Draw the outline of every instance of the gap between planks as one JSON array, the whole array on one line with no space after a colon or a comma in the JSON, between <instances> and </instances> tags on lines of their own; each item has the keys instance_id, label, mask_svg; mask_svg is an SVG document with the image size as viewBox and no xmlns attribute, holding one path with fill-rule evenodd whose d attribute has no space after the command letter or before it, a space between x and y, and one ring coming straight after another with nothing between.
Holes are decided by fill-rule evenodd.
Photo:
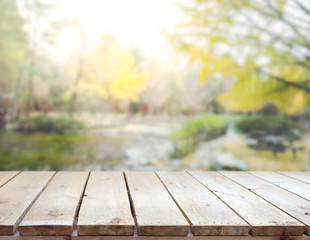
<instances>
[{"instance_id":1,"label":"gap between planks","mask_svg":"<svg viewBox=\"0 0 310 240\"><path fill-rule=\"evenodd\" d=\"M168 239L179 239L177 240L184 239L228 239L284 239L283 237L262 237L260 238L256 237L254 238L249 235L250 236L242 237L218 237L220 236L212 237L208 236L196 238L192 236L182 237L173 237L175 236L169 237L159 237L161 238L155 237L153 238L155 239L159 239L163 240ZM117 237L111 236L107 237L103 236L89 237L73 236L72 240L73 239L116 239L114 240L121 239L146 239L150 240L154 237L145 237L139 236L140 237L135 236L127 237ZM19 236L18 238L15 236L13 236L8 238L0 237L1 240L3 239L59 239L71 239L71 237L70 236L66 237L60 237L44 236L40 237L40 236L33 237ZM83 192L80 198L78 207L75 215L74 228L75 230L76 228L76 221L78 218L79 213L79 209L83 200L84 196L84 193L88 183L89 177L91 173L89 172L88 171L88 175L86 183L85 183ZM135 221L137 221L136 218L135 211L133 207L133 203L131 198L127 180L126 175L123 171L124 179L126 186L127 192L131 206L132 215L133 215ZM305 237L301 236L303 237L294 237L294 239L305 239L310 239L309 237ZM42 190L43 191L49 184L52 180L55 175L54 173L54 175ZM19 173L9 180L9 181L18 175ZM167 189L164 184L165 189L166 188L167 191ZM168 190L169 195L170 194L171 197L171 195ZM162 184L164 183L161 180ZM134 225L137 227L137 224ZM288 239L286 236L285 239Z\"/></svg>"},{"instance_id":2,"label":"gap between planks","mask_svg":"<svg viewBox=\"0 0 310 240\"><path fill-rule=\"evenodd\" d=\"M1 213L5 216L0 216L0 235L14 234L18 226L24 217L28 212L32 206L55 176L56 172L21 172L20 174L16 175L17 177L12 178L12 181L8 181L6 185L0 189L0 191L3 195L1 196L3 201L2 207L5 207L6 212ZM35 186L24 185L27 184L33 183L34 180L38 180L37 181ZM44 180L42 183L42 179L35 179L40 177L40 175L43 175ZM7 188L11 186L15 192L11 193L12 191ZM31 183L27 182L30 178L34 178ZM26 197L27 204L19 200L25 200ZM18 194L22 194L26 195L22 198L22 196L18 196ZM9 201L10 198L16 202ZM17 209L17 212L11 208ZM11 214L7 214L10 212L11 210Z\"/></svg>"},{"instance_id":3,"label":"gap between planks","mask_svg":"<svg viewBox=\"0 0 310 240\"><path fill-rule=\"evenodd\" d=\"M310 210L310 205L308 201L267 181L262 179L247 172L237 172L233 171L231 172L227 172L221 171L219 173L235 182L249 191L255 194L259 197L263 199L294 218L299 221L306 225L306 230L305 232L308 236L310 232L310 219L307 214Z\"/></svg>"},{"instance_id":4,"label":"gap between planks","mask_svg":"<svg viewBox=\"0 0 310 240\"><path fill-rule=\"evenodd\" d=\"M227 205L230 205L244 219L251 225L251 234L257 236L280 236L284 235L289 236L298 236L303 235L306 226L290 216L256 195L246 190L238 184L227 178L217 172L203 172L198 171L189 173L202 183L219 197L225 201Z\"/></svg>"},{"instance_id":5,"label":"gap between planks","mask_svg":"<svg viewBox=\"0 0 310 240\"><path fill-rule=\"evenodd\" d=\"M247 223L213 193L207 188L186 172L156 172L162 183L177 205L184 216L188 221L190 223L192 232L196 236L247 236L249 233L250 227L248 223Z\"/></svg>"},{"instance_id":6,"label":"gap between planks","mask_svg":"<svg viewBox=\"0 0 310 240\"><path fill-rule=\"evenodd\" d=\"M0 171L0 188L6 184L14 178L19 174L22 172L14 171Z\"/></svg>"}]
</instances>

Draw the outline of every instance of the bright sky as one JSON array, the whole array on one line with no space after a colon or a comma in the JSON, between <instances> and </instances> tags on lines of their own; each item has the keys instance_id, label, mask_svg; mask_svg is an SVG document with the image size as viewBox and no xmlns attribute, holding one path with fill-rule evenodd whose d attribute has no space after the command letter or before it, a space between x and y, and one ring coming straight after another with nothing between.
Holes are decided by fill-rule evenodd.
<instances>
[{"instance_id":1,"label":"bright sky","mask_svg":"<svg viewBox=\"0 0 310 240\"><path fill-rule=\"evenodd\" d=\"M128 45L132 44L137 46L149 56L155 55L158 53L162 54L171 51L169 46L165 37L161 32L163 30L170 32L176 24L180 22L183 17L177 8L171 5L172 0L86 0L59 0L59 15L66 18L72 18L76 17L85 24L88 38L91 44L96 42L103 34L108 33L114 34L118 41L124 45ZM72 42L77 39L76 32L68 30L60 35L59 42L64 50L72 48Z\"/></svg>"}]
</instances>

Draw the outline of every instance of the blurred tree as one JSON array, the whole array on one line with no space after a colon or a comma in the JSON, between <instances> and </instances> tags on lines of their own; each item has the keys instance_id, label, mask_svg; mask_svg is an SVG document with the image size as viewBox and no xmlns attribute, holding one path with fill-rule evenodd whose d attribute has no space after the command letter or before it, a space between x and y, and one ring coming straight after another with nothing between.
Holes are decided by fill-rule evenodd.
<instances>
[{"instance_id":1,"label":"blurred tree","mask_svg":"<svg viewBox=\"0 0 310 240\"><path fill-rule=\"evenodd\" d=\"M138 101L138 95L144 87L144 83L147 76L145 73L140 72L136 65L134 56L131 49L122 47L115 39L112 35L105 35L102 42L94 50L89 53L85 53L82 60L84 64L78 64L77 73L74 73L74 83L67 93L71 95L71 102L74 91L76 99L77 94L94 94L99 95L106 101L116 110L121 110L124 106L129 107L129 103Z\"/></svg>"},{"instance_id":2,"label":"blurred tree","mask_svg":"<svg viewBox=\"0 0 310 240\"><path fill-rule=\"evenodd\" d=\"M219 99L226 104L230 110L247 112L259 109L266 103L272 102L283 111L290 113L300 112L310 101L310 7L310 0L240 0L236 1L226 0L189 0L178 5L188 17L189 21L181 25L178 32L173 38L179 50L188 51L193 60L199 60L203 65L200 75L200 81L207 81L213 74L221 74L223 78L235 79L235 83L230 92Z\"/></svg>"},{"instance_id":3,"label":"blurred tree","mask_svg":"<svg viewBox=\"0 0 310 240\"><path fill-rule=\"evenodd\" d=\"M54 71L46 68L46 64L43 68L41 63L51 60L46 57L49 53L51 44L55 43L55 38L60 30L63 23L60 21L53 18L52 13L56 6L54 0L25 0L19 2L21 15L23 19L27 42L27 49L17 80L15 90L15 98L11 118L13 121L17 119L17 115L20 109L20 101L21 97L24 97L26 115L28 115L35 105L35 98L34 94L35 86L35 80L43 80L52 78L56 75ZM23 79L23 74L27 74L27 79L26 86L24 86ZM45 61L40 62L43 58ZM36 61L39 57L40 61Z\"/></svg>"},{"instance_id":4,"label":"blurred tree","mask_svg":"<svg viewBox=\"0 0 310 240\"><path fill-rule=\"evenodd\" d=\"M78 61L76 69L76 73L74 79L71 95L69 103L69 113L72 117L76 109L76 104L78 95L77 90L78 92L79 83L83 76L83 67L85 59L86 45L86 40L85 27L83 27L81 23L76 22L77 27L81 38L81 42L80 47L78 54Z\"/></svg>"},{"instance_id":5,"label":"blurred tree","mask_svg":"<svg viewBox=\"0 0 310 240\"><path fill-rule=\"evenodd\" d=\"M0 70L1 75L0 78L0 108L2 108L3 113L1 114L6 114L8 102L12 102L12 98L10 101L7 101L8 96L11 96L19 73L19 67L22 61L23 57L25 53L26 45L26 41L25 36L22 30L22 26L23 22L18 12L17 4L15 0L2 0L0 3Z\"/></svg>"}]
</instances>

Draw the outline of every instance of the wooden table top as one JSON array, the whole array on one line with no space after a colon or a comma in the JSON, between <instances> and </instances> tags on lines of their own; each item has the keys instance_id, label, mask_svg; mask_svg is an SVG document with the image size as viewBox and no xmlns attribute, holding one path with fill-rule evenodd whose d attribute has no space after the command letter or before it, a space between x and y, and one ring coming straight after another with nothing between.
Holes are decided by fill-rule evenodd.
<instances>
[{"instance_id":1,"label":"wooden table top","mask_svg":"<svg viewBox=\"0 0 310 240\"><path fill-rule=\"evenodd\" d=\"M279 239L310 240L310 172L230 172L226 171L214 172L195 171L191 172L78 172L25 171L21 172L13 171L11 172L0 172L0 240L21 239L27 240L34 239L66 240L70 239L123 240L129 239L144 240L181 240L190 239L208 240L215 239L224 240L233 239L237 240L246 239L268 240Z\"/></svg>"}]
</instances>

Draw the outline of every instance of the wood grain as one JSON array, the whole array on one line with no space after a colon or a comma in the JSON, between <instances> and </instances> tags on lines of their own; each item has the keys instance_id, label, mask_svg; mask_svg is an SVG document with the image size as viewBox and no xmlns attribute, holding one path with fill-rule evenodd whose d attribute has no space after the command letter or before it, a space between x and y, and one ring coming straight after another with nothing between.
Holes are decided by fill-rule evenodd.
<instances>
[{"instance_id":1,"label":"wood grain","mask_svg":"<svg viewBox=\"0 0 310 240\"><path fill-rule=\"evenodd\" d=\"M302 222L306 225L306 234L310 234L310 205L308 201L294 194L283 189L257 177L246 172L220 172L224 175L235 181L256 194L269 202L297 219Z\"/></svg>"},{"instance_id":2,"label":"wood grain","mask_svg":"<svg viewBox=\"0 0 310 240\"><path fill-rule=\"evenodd\" d=\"M133 217L131 213L129 200L124 176L122 172L92 172L89 179L79 214L78 225L78 235L133 235L134 233L135 225Z\"/></svg>"},{"instance_id":3,"label":"wood grain","mask_svg":"<svg viewBox=\"0 0 310 240\"><path fill-rule=\"evenodd\" d=\"M292 237L274 236L254 236L256 237L250 236L183 236L185 237L179 236L163 236L159 237L145 236L71 236L66 237L62 236L0 236L0 240L310 240L310 236L296 236Z\"/></svg>"},{"instance_id":4,"label":"wood grain","mask_svg":"<svg viewBox=\"0 0 310 240\"><path fill-rule=\"evenodd\" d=\"M138 235L153 236L165 236L169 235L186 236L189 230L189 225L185 218L182 214L165 188L156 175L152 172L126 172L126 177L137 222Z\"/></svg>"},{"instance_id":5,"label":"wood grain","mask_svg":"<svg viewBox=\"0 0 310 240\"><path fill-rule=\"evenodd\" d=\"M74 219L88 176L88 172L58 172L42 194L37 200L33 206L25 216L18 228L21 235L71 235Z\"/></svg>"},{"instance_id":6,"label":"wood grain","mask_svg":"<svg viewBox=\"0 0 310 240\"><path fill-rule=\"evenodd\" d=\"M1 187L14 177L20 172L16 171L0 171L0 187Z\"/></svg>"},{"instance_id":7,"label":"wood grain","mask_svg":"<svg viewBox=\"0 0 310 240\"><path fill-rule=\"evenodd\" d=\"M306 183L300 181L283 175L275 172L250 172L250 173L276 185L280 187L296 194L310 201L310 185Z\"/></svg>"},{"instance_id":8,"label":"wood grain","mask_svg":"<svg viewBox=\"0 0 310 240\"><path fill-rule=\"evenodd\" d=\"M246 221L251 225L251 233L255 236L260 235L277 236L286 235L290 236L301 235L306 227L298 221L249 191L245 189L236 183L216 172L191 172L192 175L212 191L236 212Z\"/></svg>"},{"instance_id":9,"label":"wood grain","mask_svg":"<svg viewBox=\"0 0 310 240\"><path fill-rule=\"evenodd\" d=\"M295 179L310 184L310 174L303 172L290 171L286 171L284 172L283 171L279 172L279 173Z\"/></svg>"},{"instance_id":10,"label":"wood grain","mask_svg":"<svg viewBox=\"0 0 310 240\"><path fill-rule=\"evenodd\" d=\"M22 172L2 187L0 189L0 235L12 235L15 231L17 225L21 219L41 192L51 178L54 174L54 172Z\"/></svg>"},{"instance_id":11,"label":"wood grain","mask_svg":"<svg viewBox=\"0 0 310 240\"><path fill-rule=\"evenodd\" d=\"M157 173L166 187L185 214L191 225L191 229L194 235L214 235L212 236L221 235L248 235L250 228L250 226L210 191L195 179L187 173L183 172L157 172Z\"/></svg>"}]
</instances>

